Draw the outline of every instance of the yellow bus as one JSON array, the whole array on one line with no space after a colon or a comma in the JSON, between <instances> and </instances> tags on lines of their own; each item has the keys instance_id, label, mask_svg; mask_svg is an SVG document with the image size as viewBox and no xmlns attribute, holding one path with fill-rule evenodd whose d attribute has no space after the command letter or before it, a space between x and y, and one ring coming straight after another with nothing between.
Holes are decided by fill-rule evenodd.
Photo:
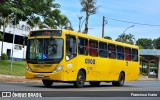
<instances>
[{"instance_id":1,"label":"yellow bus","mask_svg":"<svg viewBox=\"0 0 160 100\"><path fill-rule=\"evenodd\" d=\"M47 87L52 86L53 82L64 82L73 83L75 87L83 87L85 82L89 82L90 86L99 86L101 82L111 82L115 86L123 86L125 81L133 80L137 80L139 77L139 64L140 60L139 55L139 48L136 46L110 40L96 37L68 30L56 30L43 30L31 31L28 36L28 40L26 56L26 60L27 64L25 72L26 79L41 79L43 84Z\"/></svg>"}]
</instances>

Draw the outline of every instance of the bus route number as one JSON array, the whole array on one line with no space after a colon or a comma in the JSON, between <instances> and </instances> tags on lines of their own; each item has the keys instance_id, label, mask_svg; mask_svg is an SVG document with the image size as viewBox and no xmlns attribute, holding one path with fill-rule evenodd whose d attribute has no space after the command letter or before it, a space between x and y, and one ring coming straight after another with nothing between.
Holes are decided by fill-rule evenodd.
<instances>
[{"instance_id":1,"label":"bus route number","mask_svg":"<svg viewBox=\"0 0 160 100\"><path fill-rule=\"evenodd\" d=\"M88 64L95 64L95 62L96 64L95 59L85 59L85 63Z\"/></svg>"}]
</instances>

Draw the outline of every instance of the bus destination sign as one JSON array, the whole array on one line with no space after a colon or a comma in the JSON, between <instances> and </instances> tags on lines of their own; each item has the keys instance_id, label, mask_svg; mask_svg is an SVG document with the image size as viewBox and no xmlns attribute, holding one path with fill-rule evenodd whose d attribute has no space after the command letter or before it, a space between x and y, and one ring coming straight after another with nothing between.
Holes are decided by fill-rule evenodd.
<instances>
[{"instance_id":1,"label":"bus destination sign","mask_svg":"<svg viewBox=\"0 0 160 100\"><path fill-rule=\"evenodd\" d=\"M61 36L62 35L62 31L60 30L41 30L39 31L31 31L30 34L31 37L40 36Z\"/></svg>"}]
</instances>

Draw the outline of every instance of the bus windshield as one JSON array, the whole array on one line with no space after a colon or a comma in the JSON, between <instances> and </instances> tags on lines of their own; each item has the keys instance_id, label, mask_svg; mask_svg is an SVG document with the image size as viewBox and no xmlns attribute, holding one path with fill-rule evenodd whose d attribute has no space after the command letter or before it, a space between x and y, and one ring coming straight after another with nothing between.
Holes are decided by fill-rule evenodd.
<instances>
[{"instance_id":1,"label":"bus windshield","mask_svg":"<svg viewBox=\"0 0 160 100\"><path fill-rule=\"evenodd\" d=\"M63 55L63 39L57 38L36 38L34 39L30 39L28 43L27 50L26 59L29 60L45 61L51 60L55 60L62 59Z\"/></svg>"}]
</instances>

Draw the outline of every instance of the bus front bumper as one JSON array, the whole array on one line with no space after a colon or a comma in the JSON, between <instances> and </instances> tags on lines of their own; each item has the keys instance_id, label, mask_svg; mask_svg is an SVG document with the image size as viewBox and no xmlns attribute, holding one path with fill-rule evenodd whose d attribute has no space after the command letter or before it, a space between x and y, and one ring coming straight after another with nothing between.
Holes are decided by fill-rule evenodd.
<instances>
[{"instance_id":1,"label":"bus front bumper","mask_svg":"<svg viewBox=\"0 0 160 100\"><path fill-rule=\"evenodd\" d=\"M53 80L63 81L64 77L63 79L63 71L61 71L53 73L38 73L30 72L27 70L25 70L25 75L26 79L40 79Z\"/></svg>"}]
</instances>

